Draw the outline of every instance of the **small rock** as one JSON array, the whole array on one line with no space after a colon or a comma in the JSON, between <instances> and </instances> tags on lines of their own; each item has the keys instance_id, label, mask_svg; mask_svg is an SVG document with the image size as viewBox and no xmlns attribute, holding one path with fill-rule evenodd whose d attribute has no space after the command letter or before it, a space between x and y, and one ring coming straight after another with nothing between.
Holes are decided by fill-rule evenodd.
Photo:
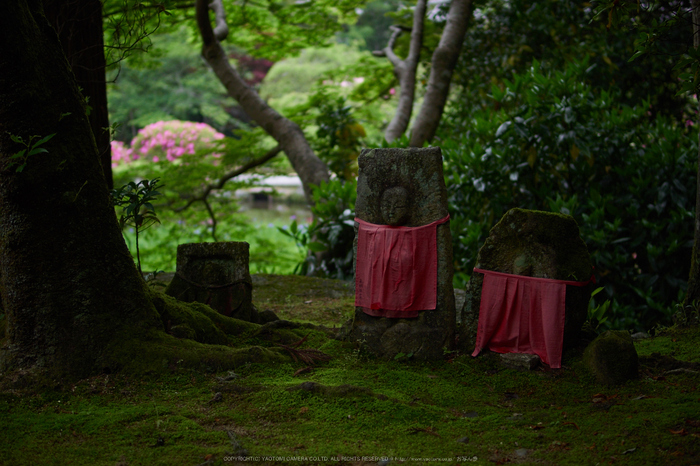
<instances>
[{"instance_id":1,"label":"small rock","mask_svg":"<svg viewBox=\"0 0 700 466\"><path fill-rule=\"evenodd\" d=\"M233 371L228 371L226 376L220 377L216 377L217 382L227 382L235 379L240 377Z\"/></svg>"},{"instance_id":2,"label":"small rock","mask_svg":"<svg viewBox=\"0 0 700 466\"><path fill-rule=\"evenodd\" d=\"M584 363L595 376L598 383L606 385L617 385L638 377L638 356L632 339L628 332L611 330L605 332L595 339L585 350L583 356Z\"/></svg>"},{"instance_id":3,"label":"small rock","mask_svg":"<svg viewBox=\"0 0 700 466\"><path fill-rule=\"evenodd\" d=\"M515 455L519 458L523 458L527 457L528 453L528 450L526 449L518 449L516 450L515 451Z\"/></svg>"},{"instance_id":4,"label":"small rock","mask_svg":"<svg viewBox=\"0 0 700 466\"><path fill-rule=\"evenodd\" d=\"M218 392L214 394L214 396L209 401L208 403L210 404L223 401L223 397L221 392Z\"/></svg>"},{"instance_id":5,"label":"small rock","mask_svg":"<svg viewBox=\"0 0 700 466\"><path fill-rule=\"evenodd\" d=\"M644 332L637 332L633 334L632 333L631 338L634 340L639 340L646 339L650 338L650 335L648 333Z\"/></svg>"},{"instance_id":6,"label":"small rock","mask_svg":"<svg viewBox=\"0 0 700 466\"><path fill-rule=\"evenodd\" d=\"M461 443L468 444L470 440L468 436L467 438L466 436L461 438L456 442Z\"/></svg>"},{"instance_id":7,"label":"small rock","mask_svg":"<svg viewBox=\"0 0 700 466\"><path fill-rule=\"evenodd\" d=\"M537 355L521 353L507 353L499 355L503 364L513 368L516 368L528 370L532 370L536 368L540 363L540 359Z\"/></svg>"}]
</instances>

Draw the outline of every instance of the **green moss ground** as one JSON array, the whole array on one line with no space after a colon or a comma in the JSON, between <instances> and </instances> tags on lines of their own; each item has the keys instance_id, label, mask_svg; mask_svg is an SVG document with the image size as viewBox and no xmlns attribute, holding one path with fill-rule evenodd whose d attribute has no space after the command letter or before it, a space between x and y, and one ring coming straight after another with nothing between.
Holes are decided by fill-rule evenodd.
<instances>
[{"instance_id":1,"label":"green moss ground","mask_svg":"<svg viewBox=\"0 0 700 466\"><path fill-rule=\"evenodd\" d=\"M351 346L325 338L322 332L312 332L305 348L319 348L334 358L296 376L304 363L242 364L231 373L188 369L172 363L158 375L135 376L124 373L99 376L56 387L30 390L16 384L0 393L0 464L153 465L245 464L227 459L247 451L249 464L377 464L362 457L393 457L389 464L501 464L506 463L564 465L626 464L635 465L700 465L700 374L693 372L666 373L666 368L641 367L639 379L618 387L599 386L583 366L578 349L564 354L564 369L523 372L503 367L496 356L451 355L443 361L428 364L409 361L380 362L366 357ZM256 294L256 306L262 301L291 313L306 301L316 301L315 291L331 300L314 311L332 324L333 309L343 309L349 297L341 293L335 298L320 291L332 288L296 278L292 291L279 284L277 293ZM641 357L655 352L700 364L700 329L676 330L635 344ZM263 457L285 458L276 463ZM327 461L313 461L313 457L326 457ZM415 460L411 458L438 459L442 461Z\"/></svg>"}]
</instances>

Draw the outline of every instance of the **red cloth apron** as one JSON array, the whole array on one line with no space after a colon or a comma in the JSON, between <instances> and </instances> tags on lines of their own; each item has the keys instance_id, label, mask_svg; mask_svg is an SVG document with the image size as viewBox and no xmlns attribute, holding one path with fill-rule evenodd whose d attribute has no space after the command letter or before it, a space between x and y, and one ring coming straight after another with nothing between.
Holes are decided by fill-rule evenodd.
<instances>
[{"instance_id":1,"label":"red cloth apron","mask_svg":"<svg viewBox=\"0 0 700 466\"><path fill-rule=\"evenodd\" d=\"M523 276L485 270L474 268L475 272L484 274L481 296L476 346L472 356L477 356L484 347L498 353L525 353L537 355L552 368L561 368L565 311L566 286L586 286L594 277L585 282L569 281Z\"/></svg>"},{"instance_id":2,"label":"red cloth apron","mask_svg":"<svg viewBox=\"0 0 700 466\"><path fill-rule=\"evenodd\" d=\"M434 310L437 306L437 225L449 221L449 215L441 219L426 225L415 227L376 225L354 218L359 225L358 233L356 269L356 296L355 305L369 315L385 317L416 317L419 310Z\"/></svg>"}]
</instances>

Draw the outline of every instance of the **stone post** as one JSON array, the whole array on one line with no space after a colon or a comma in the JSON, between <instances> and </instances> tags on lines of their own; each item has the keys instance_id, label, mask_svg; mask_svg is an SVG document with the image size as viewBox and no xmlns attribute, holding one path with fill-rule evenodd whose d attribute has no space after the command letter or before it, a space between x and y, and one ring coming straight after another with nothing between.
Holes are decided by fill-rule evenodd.
<instances>
[{"instance_id":1,"label":"stone post","mask_svg":"<svg viewBox=\"0 0 700 466\"><path fill-rule=\"evenodd\" d=\"M252 303L252 282L249 270L249 244L245 242L219 242L215 243L192 243L179 245L177 249L177 258L176 273L165 292L181 301L190 302L197 301L208 305L223 315L251 322L258 322L257 312Z\"/></svg>"}]
</instances>

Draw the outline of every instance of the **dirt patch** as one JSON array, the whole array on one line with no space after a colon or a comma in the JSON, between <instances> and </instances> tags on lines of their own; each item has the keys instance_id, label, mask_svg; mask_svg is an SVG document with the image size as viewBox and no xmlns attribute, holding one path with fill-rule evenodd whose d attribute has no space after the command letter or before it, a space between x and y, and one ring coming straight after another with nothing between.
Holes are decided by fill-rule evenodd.
<instances>
[{"instance_id":1,"label":"dirt patch","mask_svg":"<svg viewBox=\"0 0 700 466\"><path fill-rule=\"evenodd\" d=\"M252 276L253 282L253 302L260 311L271 309L282 319L304 322L312 322L329 327L338 327L351 317L354 311L354 283L343 281L293 275L279 275L260 274Z\"/></svg>"}]
</instances>

